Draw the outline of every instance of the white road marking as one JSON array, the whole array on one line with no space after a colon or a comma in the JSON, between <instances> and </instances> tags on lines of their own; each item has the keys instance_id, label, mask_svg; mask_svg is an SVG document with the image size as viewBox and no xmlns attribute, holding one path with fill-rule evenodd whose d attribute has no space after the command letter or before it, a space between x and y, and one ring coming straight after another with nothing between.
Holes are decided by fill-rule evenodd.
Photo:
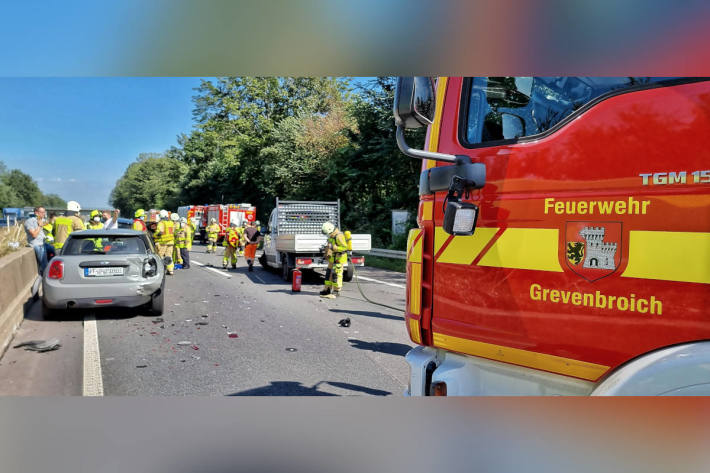
<instances>
[{"instance_id":1,"label":"white road marking","mask_svg":"<svg viewBox=\"0 0 710 473\"><path fill-rule=\"evenodd\" d=\"M97 323L94 315L85 317L84 322L83 339L84 343L83 358L83 396L104 396L100 356L98 338Z\"/></svg>"},{"instance_id":2,"label":"white road marking","mask_svg":"<svg viewBox=\"0 0 710 473\"><path fill-rule=\"evenodd\" d=\"M211 267L209 267L205 264L199 262L195 260L193 260L190 262L197 264L197 265L202 267L205 269L210 270L222 276L229 278L231 278L231 275L223 272Z\"/></svg>"},{"instance_id":3,"label":"white road marking","mask_svg":"<svg viewBox=\"0 0 710 473\"><path fill-rule=\"evenodd\" d=\"M361 280L369 281L395 287L400 288L406 289L406 286L402 285L383 281L358 275L357 278Z\"/></svg>"},{"instance_id":4,"label":"white road marking","mask_svg":"<svg viewBox=\"0 0 710 473\"><path fill-rule=\"evenodd\" d=\"M262 284L266 284L264 280L257 275L255 274L252 275L257 278Z\"/></svg>"}]
</instances>

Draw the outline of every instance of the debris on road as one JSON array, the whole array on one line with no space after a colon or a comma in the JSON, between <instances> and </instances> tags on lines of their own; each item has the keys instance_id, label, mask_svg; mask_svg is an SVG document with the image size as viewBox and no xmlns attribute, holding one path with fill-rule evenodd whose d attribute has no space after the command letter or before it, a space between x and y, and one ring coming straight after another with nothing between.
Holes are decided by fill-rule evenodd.
<instances>
[{"instance_id":1,"label":"debris on road","mask_svg":"<svg viewBox=\"0 0 710 473\"><path fill-rule=\"evenodd\" d=\"M51 339L46 341L44 340L33 340L17 344L13 348L25 347L25 350L32 351L40 352L44 352L56 350L61 347L59 339Z\"/></svg>"},{"instance_id":2,"label":"debris on road","mask_svg":"<svg viewBox=\"0 0 710 473\"><path fill-rule=\"evenodd\" d=\"M176 345L187 346L192 345L192 342L190 341L180 341L176 343L178 344Z\"/></svg>"},{"instance_id":3,"label":"debris on road","mask_svg":"<svg viewBox=\"0 0 710 473\"><path fill-rule=\"evenodd\" d=\"M159 317L152 320L153 325L154 324L163 323L164 321L165 320L161 317Z\"/></svg>"},{"instance_id":4,"label":"debris on road","mask_svg":"<svg viewBox=\"0 0 710 473\"><path fill-rule=\"evenodd\" d=\"M285 350L289 352L294 352L298 350L296 348L289 347L285 349Z\"/></svg>"},{"instance_id":5,"label":"debris on road","mask_svg":"<svg viewBox=\"0 0 710 473\"><path fill-rule=\"evenodd\" d=\"M228 337L231 338L238 338L238 334L235 332L228 332Z\"/></svg>"},{"instance_id":6,"label":"debris on road","mask_svg":"<svg viewBox=\"0 0 710 473\"><path fill-rule=\"evenodd\" d=\"M208 325L208 322L204 321L199 321L194 324L196 325Z\"/></svg>"},{"instance_id":7,"label":"debris on road","mask_svg":"<svg viewBox=\"0 0 710 473\"><path fill-rule=\"evenodd\" d=\"M199 350L199 347L195 345L192 345L191 349L192 348L194 350Z\"/></svg>"},{"instance_id":8,"label":"debris on road","mask_svg":"<svg viewBox=\"0 0 710 473\"><path fill-rule=\"evenodd\" d=\"M192 358L196 360L199 360L200 358L200 357L195 355L191 355Z\"/></svg>"},{"instance_id":9,"label":"debris on road","mask_svg":"<svg viewBox=\"0 0 710 473\"><path fill-rule=\"evenodd\" d=\"M146 368L147 366L147 364L143 364L139 365L136 365L136 368Z\"/></svg>"},{"instance_id":10,"label":"debris on road","mask_svg":"<svg viewBox=\"0 0 710 473\"><path fill-rule=\"evenodd\" d=\"M341 319L338 323L339 326L344 327L350 327L351 323L350 319L348 318L344 318L346 319Z\"/></svg>"}]
</instances>

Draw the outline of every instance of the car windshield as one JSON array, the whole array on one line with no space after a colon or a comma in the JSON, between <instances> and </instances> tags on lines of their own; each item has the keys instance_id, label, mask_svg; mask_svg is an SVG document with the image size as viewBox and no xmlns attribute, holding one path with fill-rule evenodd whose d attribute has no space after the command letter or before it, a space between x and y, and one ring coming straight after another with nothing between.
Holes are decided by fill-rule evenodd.
<instances>
[{"instance_id":1,"label":"car windshield","mask_svg":"<svg viewBox=\"0 0 710 473\"><path fill-rule=\"evenodd\" d=\"M113 254L146 254L146 247L144 241L138 236L121 236L110 235L103 237L85 237L71 236L64 246L62 254L67 255Z\"/></svg>"}]
</instances>

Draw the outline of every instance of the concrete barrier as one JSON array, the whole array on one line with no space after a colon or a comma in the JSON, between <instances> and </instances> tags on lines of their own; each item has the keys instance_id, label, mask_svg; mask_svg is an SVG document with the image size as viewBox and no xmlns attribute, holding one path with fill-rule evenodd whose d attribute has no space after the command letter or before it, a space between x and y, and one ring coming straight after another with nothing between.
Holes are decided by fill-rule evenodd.
<instances>
[{"instance_id":1,"label":"concrete barrier","mask_svg":"<svg viewBox=\"0 0 710 473\"><path fill-rule=\"evenodd\" d=\"M35 254L32 248L27 247L0 258L0 357L4 353L11 341L13 336L23 319L25 314L32 302L32 288L38 274L38 269Z\"/></svg>"}]
</instances>

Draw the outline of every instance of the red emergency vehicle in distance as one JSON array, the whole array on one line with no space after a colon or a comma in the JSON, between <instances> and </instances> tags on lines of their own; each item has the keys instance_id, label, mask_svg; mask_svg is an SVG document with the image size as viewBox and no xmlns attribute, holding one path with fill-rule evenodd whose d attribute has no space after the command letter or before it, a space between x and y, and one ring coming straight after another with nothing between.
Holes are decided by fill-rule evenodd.
<instances>
[{"instance_id":1,"label":"red emergency vehicle in distance","mask_svg":"<svg viewBox=\"0 0 710 473\"><path fill-rule=\"evenodd\" d=\"M240 227L244 221L249 222L255 221L256 217L256 208L248 203L242 203L240 204L213 204L206 206L206 211L204 212L202 222L199 224L202 230L207 226L212 218L216 218L215 219L221 228L217 241L221 241L229 227L231 222L235 222ZM203 243L206 241L206 234L203 230L201 236Z\"/></svg>"},{"instance_id":2,"label":"red emergency vehicle in distance","mask_svg":"<svg viewBox=\"0 0 710 473\"><path fill-rule=\"evenodd\" d=\"M710 80L696 78L606 77L513 77L439 78L435 88L430 78L399 78L394 106L398 144L404 154L423 159L417 228L408 235L406 327L416 347L405 356L411 367L409 395L710 395L710 263L710 147ZM411 149L406 142L404 128L429 125L425 150Z\"/></svg>"}]
</instances>

